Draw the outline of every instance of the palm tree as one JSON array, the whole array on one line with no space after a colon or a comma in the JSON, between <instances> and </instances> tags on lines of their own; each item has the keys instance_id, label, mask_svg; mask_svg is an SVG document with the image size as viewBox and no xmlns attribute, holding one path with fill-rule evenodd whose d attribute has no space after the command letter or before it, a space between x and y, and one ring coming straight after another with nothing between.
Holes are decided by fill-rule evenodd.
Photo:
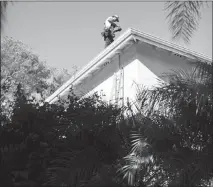
<instances>
[{"instance_id":1,"label":"palm tree","mask_svg":"<svg viewBox=\"0 0 213 187\"><path fill-rule=\"evenodd\" d=\"M198 27L200 18L201 18L201 8L208 2L200 1L169 1L165 3L165 9L168 13L166 19L168 19L169 26L172 32L173 39L182 39L187 43L189 42L194 32Z\"/></svg>"},{"instance_id":2,"label":"palm tree","mask_svg":"<svg viewBox=\"0 0 213 187\"><path fill-rule=\"evenodd\" d=\"M131 135L133 139L133 148L129 155L125 158L126 164L120 169L123 173L125 178L129 178L129 184L135 185L141 180L147 185L152 185L157 183L162 186L166 185L173 186L192 186L203 185L203 183L211 179L213 172L213 163L211 158L213 157L213 137L212 114L213 110L212 93L212 64L208 64L203 62L197 62L196 68L191 71L180 70L166 75L170 77L170 83L164 83L159 87L151 91L145 90L138 94L137 103L140 117L138 130ZM146 105L147 101L150 104Z\"/></svg>"}]
</instances>

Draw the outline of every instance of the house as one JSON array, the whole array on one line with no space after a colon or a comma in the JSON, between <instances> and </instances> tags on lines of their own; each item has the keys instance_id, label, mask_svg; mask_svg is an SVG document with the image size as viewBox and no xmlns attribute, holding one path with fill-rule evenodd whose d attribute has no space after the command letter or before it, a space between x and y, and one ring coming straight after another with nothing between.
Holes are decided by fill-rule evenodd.
<instances>
[{"instance_id":1,"label":"house","mask_svg":"<svg viewBox=\"0 0 213 187\"><path fill-rule=\"evenodd\" d=\"M90 62L72 77L63 85L45 100L49 103L54 103L59 97L63 97L67 95L71 86L75 94L79 96L84 97L95 92L103 93L103 99L107 101L116 102L121 105L125 105L128 97L129 100L134 100L137 92L137 85L144 85L150 88L153 86L159 84L158 79L162 81L167 81L166 77L162 78L161 75L172 70L176 70L181 68L188 69L193 67L192 61L193 63L197 60L209 62L209 63L213 61L211 59L182 47L172 43L164 41L158 38L142 32L138 30L130 28L119 37Z\"/></svg>"}]
</instances>

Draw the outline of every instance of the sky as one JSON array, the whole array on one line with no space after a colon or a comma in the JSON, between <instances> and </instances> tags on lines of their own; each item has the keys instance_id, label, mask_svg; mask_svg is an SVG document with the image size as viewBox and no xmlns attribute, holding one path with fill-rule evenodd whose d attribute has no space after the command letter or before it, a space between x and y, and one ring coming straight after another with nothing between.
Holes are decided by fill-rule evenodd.
<instances>
[{"instance_id":1,"label":"sky","mask_svg":"<svg viewBox=\"0 0 213 187\"><path fill-rule=\"evenodd\" d=\"M166 18L166 12L163 10L164 6L164 2L87 2L16 2L8 6L6 17L5 27L2 35L9 36L21 41L25 44L32 48L33 52L39 55L40 59L46 61L48 65L58 68L64 68L73 71L73 66L82 67L88 63L100 53L104 48L104 42L101 33L103 29L104 22L107 17L116 14L120 16L120 25L123 30L116 35L118 36L131 27L168 41L171 41L171 35ZM189 45L187 45L181 42L175 42L197 52L212 58L212 7L209 1L209 7L202 9L202 18L199 23L199 28L194 34Z\"/></svg>"}]
</instances>

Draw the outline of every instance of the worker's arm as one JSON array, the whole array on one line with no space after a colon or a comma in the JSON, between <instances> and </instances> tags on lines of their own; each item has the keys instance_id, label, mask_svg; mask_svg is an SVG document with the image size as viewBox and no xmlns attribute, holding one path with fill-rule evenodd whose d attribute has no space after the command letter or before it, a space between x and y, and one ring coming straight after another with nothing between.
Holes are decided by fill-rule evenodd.
<instances>
[{"instance_id":1,"label":"worker's arm","mask_svg":"<svg viewBox=\"0 0 213 187\"><path fill-rule=\"evenodd\" d=\"M111 23L112 27L115 27L113 28L118 27L117 24L116 24L112 21L108 21Z\"/></svg>"},{"instance_id":2,"label":"worker's arm","mask_svg":"<svg viewBox=\"0 0 213 187\"><path fill-rule=\"evenodd\" d=\"M112 32L115 32L113 33L118 32L122 30L120 26L116 26L118 27Z\"/></svg>"}]
</instances>

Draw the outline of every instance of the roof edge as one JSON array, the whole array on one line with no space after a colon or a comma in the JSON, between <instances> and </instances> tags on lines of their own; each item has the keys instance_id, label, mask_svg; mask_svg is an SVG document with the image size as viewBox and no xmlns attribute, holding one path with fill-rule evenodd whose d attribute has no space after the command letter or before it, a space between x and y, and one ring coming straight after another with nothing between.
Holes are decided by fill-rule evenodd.
<instances>
[{"instance_id":1,"label":"roof edge","mask_svg":"<svg viewBox=\"0 0 213 187\"><path fill-rule=\"evenodd\" d=\"M123 43L125 41L127 41L132 38L130 37L132 34L132 30L130 27L128 30L121 35L110 45L106 48L97 56L85 66L79 71L78 71L76 75L71 77L67 82L58 89L50 96L44 101L50 103L59 95L69 87L85 73L95 65L101 60L104 59L108 59L113 57L116 51L119 47L119 45Z\"/></svg>"},{"instance_id":2,"label":"roof edge","mask_svg":"<svg viewBox=\"0 0 213 187\"><path fill-rule=\"evenodd\" d=\"M198 59L203 61L212 62L212 59L196 52L188 49L181 46L168 41L163 40L157 37L155 37L149 34L144 33L136 29L132 28L129 28L121 35L110 45L105 49L85 66L79 71L78 71L76 75L71 77L69 80L58 89L50 96L45 100L45 102L52 103L58 95L62 94L65 91L83 75L90 70L95 66L101 62L105 61L104 60L112 58L118 49L121 44L126 42L130 40L139 40L143 42L150 41L154 44L152 45L158 44L159 48L165 48L170 51L173 52L178 53L186 57L187 58L191 58Z\"/></svg>"}]
</instances>

